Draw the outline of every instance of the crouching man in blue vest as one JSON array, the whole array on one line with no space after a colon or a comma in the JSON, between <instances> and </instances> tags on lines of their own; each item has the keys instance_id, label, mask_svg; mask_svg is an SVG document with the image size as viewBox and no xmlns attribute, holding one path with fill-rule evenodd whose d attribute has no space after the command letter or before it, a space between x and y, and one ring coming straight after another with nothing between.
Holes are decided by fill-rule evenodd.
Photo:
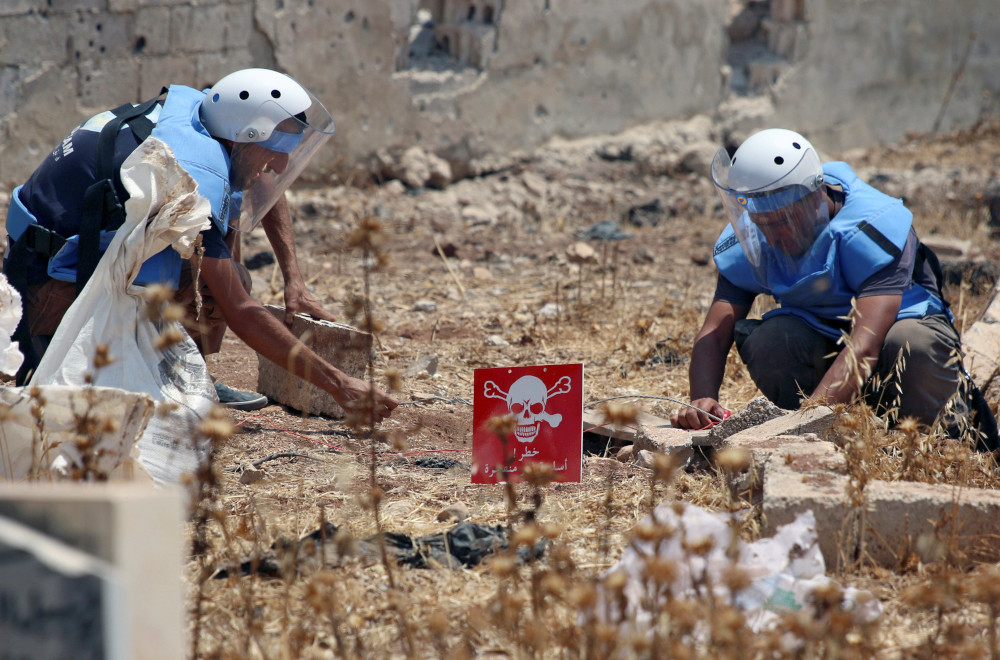
<instances>
[{"instance_id":1,"label":"crouching man in blue vest","mask_svg":"<svg viewBox=\"0 0 1000 660\"><path fill-rule=\"evenodd\" d=\"M137 106L127 104L89 119L63 140L23 185L14 190L7 218L8 242L3 272L22 295L25 310L15 336L26 359L16 383L25 383L69 307L86 283L124 218L123 204L128 197L119 177L122 162L150 135L165 142L211 206L210 227L200 233L203 254L185 262L171 247L144 263L135 284L167 283L177 290L175 301L190 306L187 328L204 355L218 352L227 325L255 351L331 394L345 410L360 410L373 403L375 419L387 418L398 402L362 380L350 377L312 353L250 295L250 273L238 262L239 234L262 222L285 277L286 324L298 312L333 320L307 291L297 266L285 190L334 131L333 118L313 95L285 74L263 69L248 69L229 74L206 92L174 84L157 98ZM266 404L266 399L255 393L241 393L217 383L221 403L248 410Z\"/></svg>"},{"instance_id":2,"label":"crouching man in blue vest","mask_svg":"<svg viewBox=\"0 0 1000 660\"><path fill-rule=\"evenodd\" d=\"M725 413L718 399L728 352L734 343L755 384L768 399L781 408L795 410L806 400L827 404L847 403L860 394L880 414L891 413L893 422L910 416L929 426L941 416L948 429L970 428L967 388L972 387L961 366L960 340L940 289L940 269L935 255L920 242L912 226L912 214L898 201L862 182L846 163L822 163L810 142L790 130L770 129L753 134L732 155L720 149L710 171L731 220L715 244L714 258L718 271L716 291L704 323L694 342L689 374L691 405L671 418L675 427L700 429ZM758 294L769 294L781 305L757 320L746 319ZM992 439L981 438L980 445L996 450L995 422L988 408L971 423L992 428Z\"/></svg>"}]
</instances>

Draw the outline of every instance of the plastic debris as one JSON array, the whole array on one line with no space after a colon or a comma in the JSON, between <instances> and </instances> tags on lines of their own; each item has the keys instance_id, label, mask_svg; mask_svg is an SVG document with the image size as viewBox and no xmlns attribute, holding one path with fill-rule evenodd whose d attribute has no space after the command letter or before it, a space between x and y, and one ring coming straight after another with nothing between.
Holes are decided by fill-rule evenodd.
<instances>
[{"instance_id":1,"label":"plastic debris","mask_svg":"<svg viewBox=\"0 0 1000 660\"><path fill-rule=\"evenodd\" d=\"M774 536L749 543L734 537L734 514L708 512L693 504L660 504L652 515L640 522L639 527L657 526L667 537L657 541L633 540L609 574L624 572L626 579L620 598L601 585L596 610L597 616L604 621L640 632L649 631L654 622L650 594L659 593L657 607L664 605L668 599L707 597L710 588L714 597L731 603L745 613L748 626L755 632L771 628L783 614L813 609L813 593L834 581L825 576L825 563L819 548L813 512L807 510L792 522L779 528ZM872 622L882 614L881 603L868 592L846 587L841 590L843 608L859 624ZM648 559L674 561L674 578L666 588L655 589L655 580L647 575ZM733 593L725 585L725 574L734 564L746 574L750 585ZM692 547L711 548L706 552L691 552Z\"/></svg>"}]
</instances>

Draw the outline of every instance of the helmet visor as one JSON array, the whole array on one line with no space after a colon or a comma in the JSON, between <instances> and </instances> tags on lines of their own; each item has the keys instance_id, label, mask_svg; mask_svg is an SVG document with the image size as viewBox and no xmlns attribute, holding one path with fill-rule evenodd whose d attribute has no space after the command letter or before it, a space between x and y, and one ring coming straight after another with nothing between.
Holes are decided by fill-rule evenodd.
<instances>
[{"instance_id":1,"label":"helmet visor","mask_svg":"<svg viewBox=\"0 0 1000 660\"><path fill-rule=\"evenodd\" d=\"M288 116L276 125L270 134L252 142L234 142L230 151L230 180L234 190L233 214L228 225L240 231L250 231L255 227L294 180L299 176L316 152L335 133L335 122L320 102L313 97L311 106L306 112Z\"/></svg>"},{"instance_id":2,"label":"helmet visor","mask_svg":"<svg viewBox=\"0 0 1000 660\"><path fill-rule=\"evenodd\" d=\"M726 187L731 162L727 150L721 149L712 164L712 177L719 193L728 217L750 263L757 269L780 263L782 270L793 269L795 261L807 253L818 235L830 220L825 196L821 193L822 177L809 176L796 183L788 183L795 177L784 177L780 185L770 184L763 189L742 191ZM767 281L766 273L757 273L758 280Z\"/></svg>"}]
</instances>

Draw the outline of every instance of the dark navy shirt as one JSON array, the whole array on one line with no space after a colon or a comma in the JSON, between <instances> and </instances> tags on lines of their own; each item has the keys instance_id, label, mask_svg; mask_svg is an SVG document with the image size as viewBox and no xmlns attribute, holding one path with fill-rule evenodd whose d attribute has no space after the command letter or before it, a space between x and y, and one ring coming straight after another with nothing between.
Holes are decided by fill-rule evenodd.
<instances>
[{"instance_id":1,"label":"dark navy shirt","mask_svg":"<svg viewBox=\"0 0 1000 660\"><path fill-rule=\"evenodd\" d=\"M87 127L89 122L71 133L49 154L20 190L20 200L35 217L40 225L68 238L79 233L85 192L96 180L96 148L100 133L100 126L95 130ZM213 222L210 228L201 233L206 257L228 259L231 255L220 232ZM140 142L126 125L118 134L115 145L114 170L118 174L124 161ZM47 256L36 254L30 263L28 271L29 284L39 284L47 280ZM122 204L129 198L117 174L114 178L114 186Z\"/></svg>"}]
</instances>

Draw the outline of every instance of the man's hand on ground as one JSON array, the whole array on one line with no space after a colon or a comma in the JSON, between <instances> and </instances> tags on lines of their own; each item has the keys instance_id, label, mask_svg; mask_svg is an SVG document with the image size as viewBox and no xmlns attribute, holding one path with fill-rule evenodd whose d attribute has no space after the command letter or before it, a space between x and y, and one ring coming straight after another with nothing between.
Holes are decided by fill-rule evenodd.
<instances>
[{"instance_id":1,"label":"man's hand on ground","mask_svg":"<svg viewBox=\"0 0 1000 660\"><path fill-rule=\"evenodd\" d=\"M357 415L363 420L371 419L374 423L387 418L398 405L398 401L366 381L351 377L350 376L341 390L339 404L349 413Z\"/></svg>"},{"instance_id":2,"label":"man's hand on ground","mask_svg":"<svg viewBox=\"0 0 1000 660\"><path fill-rule=\"evenodd\" d=\"M675 428L690 429L701 429L716 421L701 411L709 413L720 419L724 417L726 411L715 398L706 398L693 400L690 404L696 408L686 407L671 417L671 423Z\"/></svg>"}]
</instances>

